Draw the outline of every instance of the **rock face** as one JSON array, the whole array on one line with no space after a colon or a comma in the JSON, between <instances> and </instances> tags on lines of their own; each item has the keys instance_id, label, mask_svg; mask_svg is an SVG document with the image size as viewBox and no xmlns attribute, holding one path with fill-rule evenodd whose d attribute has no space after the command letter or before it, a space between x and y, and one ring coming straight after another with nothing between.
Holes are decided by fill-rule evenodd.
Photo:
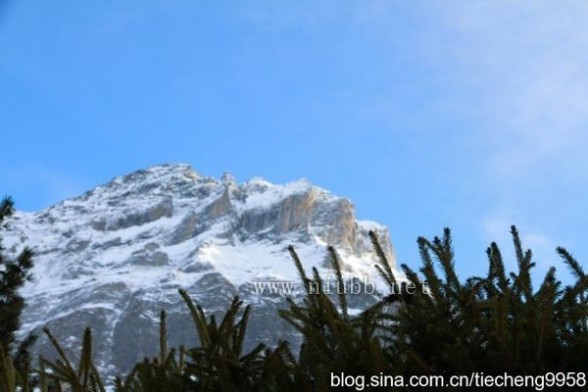
<instances>
[{"instance_id":1,"label":"rock face","mask_svg":"<svg viewBox=\"0 0 588 392\"><path fill-rule=\"evenodd\" d=\"M107 372L119 374L129 371L133 364L157 353L159 312L164 308L168 313L170 346L197 344L193 323L177 291L181 287L209 312L223 312L235 294L253 305L248 344L263 341L271 345L284 338L296 342L297 336L278 319L275 311L284 305L286 295L299 296L297 272L285 248L294 244L306 268L316 266L327 281L334 275L325 261L327 244L335 246L341 257L346 278L370 279L377 283L374 254L368 235L369 229L377 232L394 268L394 257L387 229L375 223L357 221L351 201L333 195L303 180L278 186L257 178L238 185L229 174L220 180L199 175L189 165L160 165L119 177L76 198L69 199L36 213L17 212L2 235L6 251L16 253L25 245L33 247L36 253L33 281L22 290L28 303L23 318L22 333L37 332L46 324L70 353L77 353L85 326L92 326L97 364ZM41 335L35 347L36 353L54 358L55 352ZM289 294L285 288L272 293L264 282L292 283L294 291ZM374 300L370 295L354 296L350 302L359 310Z\"/></svg>"}]
</instances>

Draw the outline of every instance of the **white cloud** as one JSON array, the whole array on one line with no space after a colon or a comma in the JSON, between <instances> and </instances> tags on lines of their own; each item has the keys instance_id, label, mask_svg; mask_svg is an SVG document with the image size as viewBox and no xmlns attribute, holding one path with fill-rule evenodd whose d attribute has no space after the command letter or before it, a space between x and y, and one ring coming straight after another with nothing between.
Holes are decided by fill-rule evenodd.
<instances>
[{"instance_id":1,"label":"white cloud","mask_svg":"<svg viewBox=\"0 0 588 392\"><path fill-rule=\"evenodd\" d=\"M523 244L534 251L538 274L555 264L559 271L565 270L555 252L555 246L562 244L581 246L573 242L574 232L586 227L585 199L588 175L588 57L588 2L565 0L556 2L531 0L513 2L492 0L471 2L437 2L435 10L441 14L442 25L447 34L440 34L434 43L439 44L436 53L444 52L443 71L460 92L454 96L456 106L469 117L473 136L484 149L478 158L484 191L489 195L490 202L484 206L481 228L487 240L497 240L503 250L511 252L512 244L508 231L511 224L516 224L521 233Z\"/></svg>"},{"instance_id":2,"label":"white cloud","mask_svg":"<svg viewBox=\"0 0 588 392\"><path fill-rule=\"evenodd\" d=\"M588 152L588 81L588 24L588 3L577 1L546 2L529 0L516 2L494 1L458 2L449 7L445 1L440 7L444 12L445 21L454 38L446 47L459 82L475 92L478 102L469 102L481 122L486 124L482 137L492 150L491 169L503 176L524 176L546 164L554 164L577 173L588 173L588 162L581 156Z\"/></svg>"}]
</instances>

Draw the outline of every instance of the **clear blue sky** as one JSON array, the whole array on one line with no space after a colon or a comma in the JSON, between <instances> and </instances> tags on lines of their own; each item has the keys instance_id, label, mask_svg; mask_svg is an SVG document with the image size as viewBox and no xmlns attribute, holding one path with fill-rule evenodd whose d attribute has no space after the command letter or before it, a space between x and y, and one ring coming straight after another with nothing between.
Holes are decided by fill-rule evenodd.
<instances>
[{"instance_id":1,"label":"clear blue sky","mask_svg":"<svg viewBox=\"0 0 588 392\"><path fill-rule=\"evenodd\" d=\"M230 170L241 182L257 175L281 184L301 177L354 201L359 218L379 221L389 226L400 261L419 267L415 240L418 235L433 236L449 225L454 231L460 275L486 272L484 248L493 239L509 249L508 225L517 223L526 244L535 249L540 272L559 262L553 250L563 244L587 265L588 171L588 3L580 1L345 1L147 1L0 1L0 193L12 195L22 210L37 210L130 171L162 162L187 162L204 175L218 176Z\"/></svg>"}]
</instances>

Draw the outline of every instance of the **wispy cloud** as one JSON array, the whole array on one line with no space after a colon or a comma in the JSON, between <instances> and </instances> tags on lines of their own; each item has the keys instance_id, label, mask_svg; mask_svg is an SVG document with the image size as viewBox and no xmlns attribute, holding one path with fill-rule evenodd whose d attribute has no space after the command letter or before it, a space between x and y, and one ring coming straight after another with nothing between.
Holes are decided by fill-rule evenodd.
<instances>
[{"instance_id":1,"label":"wispy cloud","mask_svg":"<svg viewBox=\"0 0 588 392\"><path fill-rule=\"evenodd\" d=\"M588 16L588 3L576 1L549 2L543 1L522 1L518 2L483 1L479 2L462 2L450 8L445 7L445 19L455 38L449 49L461 81L477 92L476 113L485 124L484 137L492 151L490 163L492 171L501 176L526 176L545 165L557 165L563 169L581 173L588 172L588 162L582 157L588 150L588 133L584 131L588 123L588 58L588 28L585 22Z\"/></svg>"},{"instance_id":2,"label":"wispy cloud","mask_svg":"<svg viewBox=\"0 0 588 392\"><path fill-rule=\"evenodd\" d=\"M491 194L481 226L486 238L512 248L508 231L511 224L517 223L526 246L533 249L540 270L556 263L555 246L571 242L565 236L556 238L558 229L568 232L584 227L580 221L587 216L579 206L585 205L586 183L588 176L588 104L588 51L588 3L573 0L556 2L524 0L517 1L436 2L435 11L441 15L441 23L447 33L429 43L445 54L443 67L450 80L470 98L467 102L460 93L453 105L469 117L472 124L471 137L476 138L481 149L479 160L485 191Z\"/></svg>"}]
</instances>

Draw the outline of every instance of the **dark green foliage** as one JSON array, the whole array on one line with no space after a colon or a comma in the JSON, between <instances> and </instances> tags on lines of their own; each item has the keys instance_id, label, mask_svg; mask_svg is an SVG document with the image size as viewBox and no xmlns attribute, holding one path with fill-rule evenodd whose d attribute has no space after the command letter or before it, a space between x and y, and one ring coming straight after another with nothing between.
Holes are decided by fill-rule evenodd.
<instances>
[{"instance_id":1,"label":"dark green foliage","mask_svg":"<svg viewBox=\"0 0 588 392\"><path fill-rule=\"evenodd\" d=\"M15 341L15 334L20 326L20 317L25 304L24 300L19 291L27 280L31 278L30 271L33 265L32 260L33 253L29 248L25 248L14 260L9 260L3 253L3 249L0 236L0 348L6 357L11 356L10 361L19 374L27 374L28 358L28 350L35 340L35 336L31 335L21 342ZM0 201L0 230L7 226L6 219L14 213L13 202L11 198L5 198ZM18 383L24 383L28 388L28 379L24 378Z\"/></svg>"},{"instance_id":2,"label":"dark green foliage","mask_svg":"<svg viewBox=\"0 0 588 392\"><path fill-rule=\"evenodd\" d=\"M185 377L185 359L186 355L185 348L181 346L176 359L176 349L167 350L167 333L166 314L163 310L160 315L160 352L159 356L151 359L145 358L143 362L137 364L124 382L120 379L116 379L116 392L168 392L188 390L188 381Z\"/></svg>"},{"instance_id":3,"label":"dark green foliage","mask_svg":"<svg viewBox=\"0 0 588 392\"><path fill-rule=\"evenodd\" d=\"M42 376L40 382L40 387L42 392L59 392L66 390L73 392L105 392L105 388L101 378L92 360L92 341L90 328L85 329L80 357L77 369L74 367L62 348L47 328L44 331L58 353L59 358L54 361L49 361L43 358L39 360L41 368L40 372ZM62 385L67 385L69 389L62 389Z\"/></svg>"},{"instance_id":4,"label":"dark green foliage","mask_svg":"<svg viewBox=\"0 0 588 392\"><path fill-rule=\"evenodd\" d=\"M0 391L11 392L16 392L17 387L20 377L14 365L11 357L4 350L0 344Z\"/></svg>"},{"instance_id":5,"label":"dark green foliage","mask_svg":"<svg viewBox=\"0 0 588 392\"><path fill-rule=\"evenodd\" d=\"M186 291L178 291L187 305L195 325L199 346L186 350L181 346L177 360L174 348L168 352L167 343L166 312L161 312L160 335L160 354L158 358L146 359L141 363L137 364L125 381L117 380L117 392L130 391L136 392L177 391L187 390L194 391L249 391L258 390L259 380L264 370L263 352L265 347L262 343L248 353L243 353L243 346L250 310L249 305L241 312L242 302L236 297L222 319L218 324L214 315L207 318L203 308L193 303Z\"/></svg>"},{"instance_id":6,"label":"dark green foliage","mask_svg":"<svg viewBox=\"0 0 588 392\"><path fill-rule=\"evenodd\" d=\"M161 311L159 355L137 364L125 380L116 379L116 392L230 391L329 391L331 373L369 376L378 374L410 376L414 374L467 375L471 372L522 374L542 374L549 371L584 371L588 360L588 278L578 261L562 247L556 250L574 275L575 281L565 287L556 278L554 268L550 269L536 289L532 286L531 272L534 265L531 251L523 248L516 227L511 230L515 252L517 272L507 273L501 252L494 242L487 248L488 270L485 276L461 280L455 271L451 232L445 228L442 236L431 239L419 238L418 244L422 265L418 272L403 264L404 279L396 277L374 233L369 233L380 262L376 267L384 281L389 285L390 293L364 312L352 316L349 311L347 294L339 290L333 300L326 292L326 282L315 267L308 276L294 248L288 248L307 294L300 303L288 298L287 308L278 313L302 336L302 345L295 355L287 342L281 342L273 349L261 343L247 353L243 348L251 308L236 297L220 320L192 301L187 292L180 290L192 318L198 345L188 349L168 349L166 313ZM50 333L46 332L60 356L54 363L41 359L37 373L41 391L99 392L103 390L102 381L91 359L91 333L87 329L78 366L74 368ZM0 387L12 388L19 379L7 355L0 355ZM344 286L341 261L332 247L328 250L338 289ZM409 293L406 288L410 286L415 289Z\"/></svg>"},{"instance_id":7,"label":"dark green foliage","mask_svg":"<svg viewBox=\"0 0 588 392\"><path fill-rule=\"evenodd\" d=\"M189 375L195 390L208 391L250 391L255 390L262 370L262 353L265 348L265 344L260 344L247 354L243 353L243 345L251 307L246 306L239 319L238 317L243 303L236 296L222 319L218 324L214 315L207 319L204 310L198 305L194 305L186 291L180 289L180 294L188 306L195 325L200 343L199 347L188 350L188 360L186 364L186 370Z\"/></svg>"},{"instance_id":8,"label":"dark green foliage","mask_svg":"<svg viewBox=\"0 0 588 392\"><path fill-rule=\"evenodd\" d=\"M534 265L531 251L523 249L517 230L513 225L511 232L514 244L518 271L507 276L500 251L494 242L487 250L489 268L487 276L470 278L461 284L454 270L451 234L446 228L443 237L429 241L420 237L418 242L423 262L421 270L424 281L406 265L401 266L407 277L417 286L426 282L430 290L430 296L419 291L399 308L395 325L396 349L403 357L400 362L406 372L441 374L467 374L472 371L483 371L487 374L506 372L513 374L539 374L549 371L584 371L588 353L587 337L588 305L586 301L587 282L579 263L560 247L557 251L577 276L576 282L564 288L555 277L555 268L550 269L537 290L533 289L530 272ZM440 267L441 275L435 270Z\"/></svg>"},{"instance_id":9,"label":"dark green foliage","mask_svg":"<svg viewBox=\"0 0 588 392\"><path fill-rule=\"evenodd\" d=\"M381 344L375 334L378 323L378 313L372 310L363 313L357 317L349 317L347 310L346 295L342 289L344 286L339 259L333 248L329 248L331 263L336 275L338 305L332 302L324 289L325 284L317 269L313 267L313 278L308 278L299 261L294 248L290 250L300 274L307 287L319 287L318 291L308 290L302 304L297 304L293 299L288 299L289 309L281 311L279 315L303 335L303 342L299 352L297 383L306 386L307 390L330 391L330 372L342 373L351 375L376 374L385 370L388 360Z\"/></svg>"}]
</instances>

